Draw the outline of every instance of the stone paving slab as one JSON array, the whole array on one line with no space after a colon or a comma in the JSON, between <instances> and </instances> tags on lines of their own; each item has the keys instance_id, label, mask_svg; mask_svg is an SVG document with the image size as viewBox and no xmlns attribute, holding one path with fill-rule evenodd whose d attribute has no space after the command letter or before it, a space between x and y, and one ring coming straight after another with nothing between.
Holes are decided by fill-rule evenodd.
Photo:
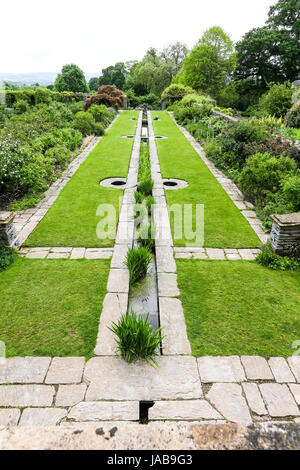
<instances>
[{"instance_id":1,"label":"stone paving slab","mask_svg":"<svg viewBox=\"0 0 300 470\"><path fill-rule=\"evenodd\" d=\"M247 425L252 423L252 421L247 404L242 394L242 389L240 385L233 383L218 383L213 385L206 397L227 420L240 424Z\"/></svg>"},{"instance_id":2,"label":"stone paving slab","mask_svg":"<svg viewBox=\"0 0 300 470\"><path fill-rule=\"evenodd\" d=\"M298 405L300 405L300 384L289 384L289 387L295 400Z\"/></svg>"},{"instance_id":3,"label":"stone paving slab","mask_svg":"<svg viewBox=\"0 0 300 470\"><path fill-rule=\"evenodd\" d=\"M0 366L0 384L7 383L24 383L22 384L31 383L43 383L48 369L50 364L51 358L49 357L14 357L10 358L7 358L4 365Z\"/></svg>"},{"instance_id":4,"label":"stone paving slab","mask_svg":"<svg viewBox=\"0 0 300 470\"><path fill-rule=\"evenodd\" d=\"M259 387L268 409L268 411L271 417L276 417L299 416L300 414L299 409L289 389L286 384L268 383L260 384Z\"/></svg>"},{"instance_id":5,"label":"stone paving slab","mask_svg":"<svg viewBox=\"0 0 300 470\"><path fill-rule=\"evenodd\" d=\"M129 291L129 271L126 269L114 269L114 268L110 270L110 271L107 284L107 291L110 293L128 293Z\"/></svg>"},{"instance_id":6,"label":"stone paving slab","mask_svg":"<svg viewBox=\"0 0 300 470\"><path fill-rule=\"evenodd\" d=\"M266 415L268 414L261 395L257 384L255 383L243 383L242 385L246 398L247 401L251 411L256 414L259 415Z\"/></svg>"},{"instance_id":7,"label":"stone paving slab","mask_svg":"<svg viewBox=\"0 0 300 470\"><path fill-rule=\"evenodd\" d=\"M177 281L177 274L173 273L158 273L158 292L159 296L168 297L175 297L180 295L180 292L178 288Z\"/></svg>"},{"instance_id":8,"label":"stone paving slab","mask_svg":"<svg viewBox=\"0 0 300 470\"><path fill-rule=\"evenodd\" d=\"M202 393L197 366L196 359L190 356L162 356L157 358L160 369L155 368L143 361L132 364L128 364L120 358L110 357L99 357L90 359L87 364L84 374L84 379L91 383L88 389L86 397L86 401L105 400L151 400L174 399L190 399L201 398Z\"/></svg>"},{"instance_id":9,"label":"stone paving slab","mask_svg":"<svg viewBox=\"0 0 300 470\"><path fill-rule=\"evenodd\" d=\"M123 244L121 245L115 245L113 254L111 262L111 268L117 268L121 269L125 267L124 263L126 258L127 253L131 247L131 244Z\"/></svg>"},{"instance_id":10,"label":"stone paving slab","mask_svg":"<svg viewBox=\"0 0 300 470\"><path fill-rule=\"evenodd\" d=\"M221 420L224 418L205 400L178 400L176 401L156 401L153 407L149 408L149 412L148 414L149 420L166 420L170 419L175 420L193 420L195 421L203 419L208 420Z\"/></svg>"},{"instance_id":11,"label":"stone paving slab","mask_svg":"<svg viewBox=\"0 0 300 470\"><path fill-rule=\"evenodd\" d=\"M252 380L274 380L274 378L270 368L266 359L262 357L258 356L241 356L241 360L245 370L247 379Z\"/></svg>"},{"instance_id":12,"label":"stone paving slab","mask_svg":"<svg viewBox=\"0 0 300 470\"><path fill-rule=\"evenodd\" d=\"M19 424L21 426L42 426L57 425L67 414L67 410L62 409L58 408L25 408L22 413L21 418Z\"/></svg>"},{"instance_id":13,"label":"stone paving slab","mask_svg":"<svg viewBox=\"0 0 300 470\"><path fill-rule=\"evenodd\" d=\"M173 250L171 247L163 246L156 246L156 256L157 272L160 273L176 273L176 264L173 255Z\"/></svg>"},{"instance_id":14,"label":"stone paving slab","mask_svg":"<svg viewBox=\"0 0 300 470\"><path fill-rule=\"evenodd\" d=\"M159 297L160 324L162 328L162 333L164 337L162 343L163 354L167 355L178 354L191 354L191 347L188 339L183 309L181 302L179 299L167 297Z\"/></svg>"},{"instance_id":15,"label":"stone paving slab","mask_svg":"<svg viewBox=\"0 0 300 470\"><path fill-rule=\"evenodd\" d=\"M16 426L18 423L20 416L21 413L19 409L15 408L8 408L6 409L0 409L0 426L10 427L11 426Z\"/></svg>"},{"instance_id":16,"label":"stone paving slab","mask_svg":"<svg viewBox=\"0 0 300 470\"><path fill-rule=\"evenodd\" d=\"M70 419L81 422L84 421L113 420L118 421L139 421L139 402L137 401L120 402L102 401L97 401L95 402L82 402L72 408L68 415L68 419Z\"/></svg>"},{"instance_id":17,"label":"stone paving slab","mask_svg":"<svg viewBox=\"0 0 300 470\"><path fill-rule=\"evenodd\" d=\"M296 382L295 378L292 373L288 365L286 360L282 357L273 357L269 359L269 365L275 378L276 382L281 383L291 383Z\"/></svg>"},{"instance_id":18,"label":"stone paving slab","mask_svg":"<svg viewBox=\"0 0 300 470\"><path fill-rule=\"evenodd\" d=\"M64 384L81 383L82 379L83 370L85 365L85 357L54 357L52 361L48 372L46 378L45 383L50 384Z\"/></svg>"},{"instance_id":19,"label":"stone paving slab","mask_svg":"<svg viewBox=\"0 0 300 470\"><path fill-rule=\"evenodd\" d=\"M45 385L0 385L0 407L22 407L33 406L37 407L50 406L52 405L54 396L55 390L53 386Z\"/></svg>"},{"instance_id":20,"label":"stone paving slab","mask_svg":"<svg viewBox=\"0 0 300 470\"><path fill-rule=\"evenodd\" d=\"M75 405L80 402L84 400L85 393L87 388L87 384L81 383L80 384L70 385L59 385L55 401L55 406L67 407Z\"/></svg>"},{"instance_id":21,"label":"stone paving slab","mask_svg":"<svg viewBox=\"0 0 300 470\"><path fill-rule=\"evenodd\" d=\"M288 357L288 362L291 369L293 373L296 378L297 382L300 383L300 356L293 356L289 358Z\"/></svg>"},{"instance_id":22,"label":"stone paving slab","mask_svg":"<svg viewBox=\"0 0 300 470\"><path fill-rule=\"evenodd\" d=\"M115 336L108 328L112 326L112 322L117 323L121 316L127 312L128 300L128 294L122 293L108 293L104 298L98 333L97 342L94 352L96 356L101 356L116 355L116 350L117 346Z\"/></svg>"},{"instance_id":23,"label":"stone paving slab","mask_svg":"<svg viewBox=\"0 0 300 470\"><path fill-rule=\"evenodd\" d=\"M212 357L205 356L207 357L203 357L197 358L198 365L201 382L206 383L223 382L221 383L230 382L241 382L245 380L245 376L243 368L239 356L220 357L222 356Z\"/></svg>"}]
</instances>

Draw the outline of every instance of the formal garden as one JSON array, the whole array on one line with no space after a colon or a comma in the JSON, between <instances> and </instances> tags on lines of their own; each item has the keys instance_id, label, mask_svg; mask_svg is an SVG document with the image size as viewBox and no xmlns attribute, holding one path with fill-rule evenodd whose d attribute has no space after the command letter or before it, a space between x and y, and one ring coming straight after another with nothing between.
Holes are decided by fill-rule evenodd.
<instances>
[{"instance_id":1,"label":"formal garden","mask_svg":"<svg viewBox=\"0 0 300 470\"><path fill-rule=\"evenodd\" d=\"M248 33L236 46L219 26L208 29L191 52L176 44L182 57L180 64L171 63L172 47L158 55L153 48L125 74L120 64L103 70L102 76L87 83L76 65L65 66L52 87L5 89L6 103L0 106L0 338L9 366L0 375L0 419L7 407L15 407L19 419L24 407L50 407L61 412L50 424L62 421L141 420L141 410L132 412L132 402L149 404L145 420L229 420L243 424L273 418L298 419L300 400L300 365L298 352L300 333L300 68L275 49L265 63L276 54L283 57L277 72L273 66L253 78L249 72L252 49L259 34L270 47L279 24L282 42L291 37L290 24L282 24L281 0L270 12L267 26ZM50 392L51 399L43 401L38 388L32 389L26 400L8 388L58 386ZM185 400L196 400L200 408L174 412L174 399L180 408ZM67 399L61 399L64 387L76 387L68 390ZM289 66L290 76L282 76L282 69ZM68 85L73 75L78 88ZM277 405L284 394L284 405ZM119 401L125 408L118 412ZM211 63L209 72L204 64Z\"/></svg>"}]
</instances>

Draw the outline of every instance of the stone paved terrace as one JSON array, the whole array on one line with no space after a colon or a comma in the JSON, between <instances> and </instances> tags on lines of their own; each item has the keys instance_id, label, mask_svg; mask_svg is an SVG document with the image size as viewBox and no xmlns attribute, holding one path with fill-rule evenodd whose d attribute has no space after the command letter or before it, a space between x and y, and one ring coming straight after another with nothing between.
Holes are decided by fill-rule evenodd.
<instances>
[{"instance_id":1,"label":"stone paved terrace","mask_svg":"<svg viewBox=\"0 0 300 470\"><path fill-rule=\"evenodd\" d=\"M140 418L139 409L139 401L153 401L154 405L149 410L149 421L195 421L219 423L231 422L243 425L280 420L300 423L300 356L294 356L287 359L276 357L267 360L262 357L254 356L205 357L195 358L191 356L165 355L158 359L160 370L142 361L131 365L126 364L121 358L110 356L95 357L86 362L83 357L18 357L6 359L6 363L0 367L0 426L37 426L62 425L70 421L75 422L125 421L138 422Z\"/></svg>"}]
</instances>

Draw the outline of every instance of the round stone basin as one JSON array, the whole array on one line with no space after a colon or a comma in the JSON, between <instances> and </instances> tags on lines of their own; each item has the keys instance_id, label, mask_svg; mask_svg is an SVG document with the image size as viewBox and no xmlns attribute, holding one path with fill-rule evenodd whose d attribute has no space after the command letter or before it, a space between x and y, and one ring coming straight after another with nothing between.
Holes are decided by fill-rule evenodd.
<instances>
[{"instance_id":1,"label":"round stone basin","mask_svg":"<svg viewBox=\"0 0 300 470\"><path fill-rule=\"evenodd\" d=\"M188 186L188 184L186 181L179 179L163 179L163 184L165 189L171 190L182 189Z\"/></svg>"},{"instance_id":2,"label":"round stone basin","mask_svg":"<svg viewBox=\"0 0 300 470\"><path fill-rule=\"evenodd\" d=\"M125 187L126 185L126 178L119 177L116 177L112 178L108 178L101 181L100 180L100 185L106 187L110 188L121 189Z\"/></svg>"},{"instance_id":3,"label":"round stone basin","mask_svg":"<svg viewBox=\"0 0 300 470\"><path fill-rule=\"evenodd\" d=\"M163 136L155 136L155 139L166 139L169 137Z\"/></svg>"},{"instance_id":4,"label":"round stone basin","mask_svg":"<svg viewBox=\"0 0 300 470\"><path fill-rule=\"evenodd\" d=\"M135 135L126 135L121 137L124 137L122 138L134 139L135 137Z\"/></svg>"}]
</instances>

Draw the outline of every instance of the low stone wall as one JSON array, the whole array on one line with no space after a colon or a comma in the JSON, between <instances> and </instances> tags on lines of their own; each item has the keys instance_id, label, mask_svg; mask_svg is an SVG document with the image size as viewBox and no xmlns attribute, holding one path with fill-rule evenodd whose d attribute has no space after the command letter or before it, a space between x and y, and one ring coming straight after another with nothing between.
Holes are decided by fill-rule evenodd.
<instances>
[{"instance_id":1,"label":"low stone wall","mask_svg":"<svg viewBox=\"0 0 300 470\"><path fill-rule=\"evenodd\" d=\"M295 247L297 243L300 244L300 212L288 214L276 215L272 215L273 224L270 239L274 252L279 255L287 255L291 253L291 249Z\"/></svg>"}]
</instances>

